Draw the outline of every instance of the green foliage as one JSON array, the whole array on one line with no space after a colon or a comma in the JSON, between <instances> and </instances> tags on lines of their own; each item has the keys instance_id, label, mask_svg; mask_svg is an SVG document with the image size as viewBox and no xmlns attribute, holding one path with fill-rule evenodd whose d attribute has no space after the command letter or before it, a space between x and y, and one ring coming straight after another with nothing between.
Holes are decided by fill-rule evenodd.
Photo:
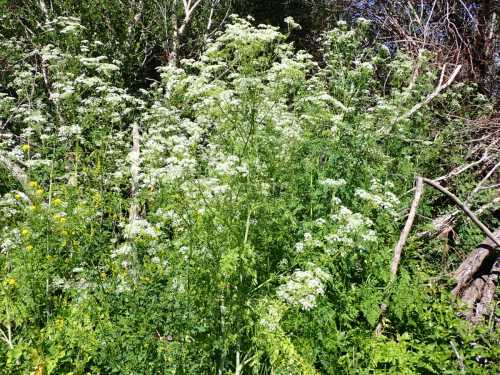
<instances>
[{"instance_id":1,"label":"green foliage","mask_svg":"<svg viewBox=\"0 0 500 375\"><path fill-rule=\"evenodd\" d=\"M437 114L425 109L413 120L400 117L431 90L436 73L426 69L411 86L411 61L402 54L392 59L383 46L369 46L369 25L363 19L353 31L341 24L324 37L324 66L318 66L306 52L296 50L277 29L236 18L211 42L198 60L184 60L180 67L166 66L159 69L160 78L147 89L130 91L122 74L123 61L111 53L110 44L85 37L86 31L75 18L60 18L41 27L33 38L3 38L0 42L0 60L8 63L1 76L0 119L6 130L0 140L1 154L25 168L31 191L23 192L18 179L5 165L1 172L0 319L0 359L5 373L135 374L266 373L282 374L349 373L457 373L458 364L450 342L457 344L469 373L494 373L498 339L492 332L485 340L485 327L470 328L456 315L446 290L428 285L434 260L417 260L411 251L397 282L386 290L389 261L409 199L406 194L416 173L430 173L439 152L429 141ZM390 299L385 335L377 339L372 332L379 318L381 303ZM134 139L134 127L139 129L140 139Z\"/></svg>"}]
</instances>

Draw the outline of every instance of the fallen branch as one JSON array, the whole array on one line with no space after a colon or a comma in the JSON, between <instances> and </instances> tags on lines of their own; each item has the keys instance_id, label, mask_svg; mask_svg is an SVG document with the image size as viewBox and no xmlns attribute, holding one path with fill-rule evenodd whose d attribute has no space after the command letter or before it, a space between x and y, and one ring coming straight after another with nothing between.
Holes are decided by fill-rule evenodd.
<instances>
[{"instance_id":1,"label":"fallen branch","mask_svg":"<svg viewBox=\"0 0 500 375\"><path fill-rule=\"evenodd\" d=\"M452 212L442 215L436 218L432 222L432 230L428 230L420 233L418 235L419 238L429 238L434 235L438 235L446 231L451 231L457 217L461 210L457 209ZM496 209L500 208L500 197L497 197L492 201L480 207L474 211L474 214L479 217L486 211L492 209ZM494 186L489 188L496 188ZM482 188L482 190L486 188Z\"/></svg>"},{"instance_id":2,"label":"fallen branch","mask_svg":"<svg viewBox=\"0 0 500 375\"><path fill-rule=\"evenodd\" d=\"M417 177L416 182L416 187L415 194L410 210L406 223L394 250L394 254L391 265L391 283L396 277L397 271L399 266L402 250L406 242L412 227L416 214L417 209L423 193L423 180L421 177Z\"/></svg>"},{"instance_id":3,"label":"fallen branch","mask_svg":"<svg viewBox=\"0 0 500 375\"><path fill-rule=\"evenodd\" d=\"M485 259L489 256L491 251L495 246L494 242L488 237L484 242L479 245L460 265L458 269L453 273L457 284L452 293L455 295L460 295L465 287L469 284L475 274L477 273L484 263ZM493 234L495 237L500 239L500 227Z\"/></svg>"},{"instance_id":4,"label":"fallen branch","mask_svg":"<svg viewBox=\"0 0 500 375\"><path fill-rule=\"evenodd\" d=\"M407 240L413 224L418 206L424 190L424 183L429 185L451 198L486 235L493 245L492 250L500 246L500 241L497 237L497 233L493 234L459 198L436 182L427 178L417 176L416 181L415 194L406 223L400 235L398 242L395 247L391 265L389 285L395 281L400 261L403 248ZM385 302L381 306L379 321L374 332L376 336L380 336L383 330L383 322L388 306ZM476 279L474 286L469 292L471 299L478 295L477 290L483 291L486 281ZM481 256L481 263L490 253L489 249L486 253L482 253L477 256ZM467 280L474 273L467 275Z\"/></svg>"},{"instance_id":5,"label":"fallen branch","mask_svg":"<svg viewBox=\"0 0 500 375\"><path fill-rule=\"evenodd\" d=\"M462 173L475 166L480 164L485 161L489 159L488 155L486 152L480 159L464 166L461 166L452 170L452 171L447 174L437 178L433 179L434 182L439 182L457 176Z\"/></svg>"},{"instance_id":6,"label":"fallen branch","mask_svg":"<svg viewBox=\"0 0 500 375\"><path fill-rule=\"evenodd\" d=\"M499 162L493 166L493 167L486 175L478 184L475 189L471 192L468 198L468 200L475 194L481 190L482 190L482 187L484 184L492 175L496 170L496 169L500 167L500 162Z\"/></svg>"},{"instance_id":7,"label":"fallen branch","mask_svg":"<svg viewBox=\"0 0 500 375\"><path fill-rule=\"evenodd\" d=\"M423 194L423 180L421 177L417 177L416 182L415 194L408 217L403 230L401 233L399 240L395 247L390 272L390 279L389 283L391 284L395 281L401 257L402 250L406 242L412 227L421 198ZM384 303L381 306L381 311L379 321L375 330L375 335L380 336L383 329L383 321L388 305Z\"/></svg>"},{"instance_id":8,"label":"fallen branch","mask_svg":"<svg viewBox=\"0 0 500 375\"><path fill-rule=\"evenodd\" d=\"M440 79L438 84L434 91L430 94L421 102L415 105L408 111L401 116L397 118L396 122L410 117L424 106L429 103L444 90L450 86L460 71L462 67L460 64L454 70L448 79L445 83L443 83L444 79L444 75L446 70L446 63L442 69Z\"/></svg>"},{"instance_id":9,"label":"fallen branch","mask_svg":"<svg viewBox=\"0 0 500 375\"><path fill-rule=\"evenodd\" d=\"M448 190L432 180L426 178L422 178L423 182L433 187L446 195L452 199L469 217L485 234L487 236L492 240L497 247L500 247L500 242L494 235L477 217L470 209L465 203L464 203L456 196Z\"/></svg>"},{"instance_id":10,"label":"fallen branch","mask_svg":"<svg viewBox=\"0 0 500 375\"><path fill-rule=\"evenodd\" d=\"M469 319L472 323L476 323L482 320L484 316L489 316L491 308L491 303L495 295L496 288L498 276L498 269L497 271L483 277L485 283L479 300L475 303L475 309L473 309L469 315Z\"/></svg>"}]
</instances>

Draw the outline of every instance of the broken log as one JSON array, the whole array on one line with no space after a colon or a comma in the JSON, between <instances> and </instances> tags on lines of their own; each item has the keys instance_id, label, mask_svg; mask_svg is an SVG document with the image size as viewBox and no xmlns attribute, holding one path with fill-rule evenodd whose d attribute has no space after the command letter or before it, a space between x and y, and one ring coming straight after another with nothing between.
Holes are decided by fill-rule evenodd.
<instances>
[{"instance_id":1,"label":"broken log","mask_svg":"<svg viewBox=\"0 0 500 375\"><path fill-rule=\"evenodd\" d=\"M451 292L464 302L468 310L466 314L468 319L472 322L476 323L480 321L484 316L489 314L490 306L495 294L498 277L500 271L499 252L494 241L488 238L475 249L471 253L460 265L453 275L457 285ZM492 233L496 239L500 239L500 227Z\"/></svg>"}]
</instances>

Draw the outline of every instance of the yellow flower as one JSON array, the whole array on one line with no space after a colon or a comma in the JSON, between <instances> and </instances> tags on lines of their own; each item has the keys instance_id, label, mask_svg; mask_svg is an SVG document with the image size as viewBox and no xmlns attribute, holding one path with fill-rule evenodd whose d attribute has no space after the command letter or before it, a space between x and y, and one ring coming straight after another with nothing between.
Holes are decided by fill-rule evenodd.
<instances>
[{"instance_id":1,"label":"yellow flower","mask_svg":"<svg viewBox=\"0 0 500 375\"><path fill-rule=\"evenodd\" d=\"M23 236L27 236L29 234L29 230L27 228L23 228L21 231L21 235Z\"/></svg>"},{"instance_id":2,"label":"yellow flower","mask_svg":"<svg viewBox=\"0 0 500 375\"><path fill-rule=\"evenodd\" d=\"M35 181L30 181L29 185L33 188L36 188L38 185L39 184Z\"/></svg>"},{"instance_id":3,"label":"yellow flower","mask_svg":"<svg viewBox=\"0 0 500 375\"><path fill-rule=\"evenodd\" d=\"M20 200L21 199L21 195L19 194L15 194L15 198L16 200Z\"/></svg>"},{"instance_id":4,"label":"yellow flower","mask_svg":"<svg viewBox=\"0 0 500 375\"><path fill-rule=\"evenodd\" d=\"M22 151L26 153L30 151L30 145L28 144L23 144L21 147Z\"/></svg>"},{"instance_id":5,"label":"yellow flower","mask_svg":"<svg viewBox=\"0 0 500 375\"><path fill-rule=\"evenodd\" d=\"M67 221L65 217L59 213L53 215L53 219L57 222L61 223L62 224L66 223L66 221Z\"/></svg>"},{"instance_id":6,"label":"yellow flower","mask_svg":"<svg viewBox=\"0 0 500 375\"><path fill-rule=\"evenodd\" d=\"M33 246L31 245L27 245L26 248L27 251L31 251L33 248Z\"/></svg>"},{"instance_id":7,"label":"yellow flower","mask_svg":"<svg viewBox=\"0 0 500 375\"><path fill-rule=\"evenodd\" d=\"M55 198L53 201L53 205L55 206L59 206L62 202L62 200L58 198Z\"/></svg>"},{"instance_id":8,"label":"yellow flower","mask_svg":"<svg viewBox=\"0 0 500 375\"><path fill-rule=\"evenodd\" d=\"M17 283L16 279L8 277L4 281L5 284L9 286L15 286Z\"/></svg>"},{"instance_id":9,"label":"yellow flower","mask_svg":"<svg viewBox=\"0 0 500 375\"><path fill-rule=\"evenodd\" d=\"M43 193L44 192L43 189L37 189L36 191L36 195L41 196Z\"/></svg>"}]
</instances>

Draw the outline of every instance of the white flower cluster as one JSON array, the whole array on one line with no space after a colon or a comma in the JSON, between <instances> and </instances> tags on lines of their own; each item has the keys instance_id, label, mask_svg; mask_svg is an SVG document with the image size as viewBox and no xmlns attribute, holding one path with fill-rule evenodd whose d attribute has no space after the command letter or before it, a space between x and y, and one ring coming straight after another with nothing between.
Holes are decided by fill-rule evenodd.
<instances>
[{"instance_id":1,"label":"white flower cluster","mask_svg":"<svg viewBox=\"0 0 500 375\"><path fill-rule=\"evenodd\" d=\"M395 194L387 190L388 189L393 187L392 183L388 182L383 185L376 180L372 180L372 191L370 192L359 188L355 190L355 195L360 198L371 203L374 207L385 210L392 216L397 218L398 214L396 210L400 202L400 201Z\"/></svg>"},{"instance_id":2,"label":"white flower cluster","mask_svg":"<svg viewBox=\"0 0 500 375\"><path fill-rule=\"evenodd\" d=\"M144 135L144 142L141 154L143 161L143 185L150 187L160 184L175 183L192 175L198 165L198 161L193 153L197 146L203 131L199 125L187 119L181 119L179 113L167 103L155 102L152 107L143 117L143 121L147 130Z\"/></svg>"},{"instance_id":3,"label":"white flower cluster","mask_svg":"<svg viewBox=\"0 0 500 375\"><path fill-rule=\"evenodd\" d=\"M320 184L321 185L332 188L337 188L345 185L346 183L347 182L343 179L340 179L336 180L329 178L318 181Z\"/></svg>"},{"instance_id":4,"label":"white flower cluster","mask_svg":"<svg viewBox=\"0 0 500 375\"><path fill-rule=\"evenodd\" d=\"M282 317L282 311L274 304L272 303L267 305L265 312L259 321L259 323L265 330L269 332L273 332L277 331L280 327L280 321Z\"/></svg>"},{"instance_id":5,"label":"white flower cluster","mask_svg":"<svg viewBox=\"0 0 500 375\"><path fill-rule=\"evenodd\" d=\"M204 204L225 194L230 191L230 186L227 184L221 183L220 179L216 178L203 178L197 179L191 181L187 181L182 184L181 189L183 190L187 197L195 199L195 201L199 201L200 207L201 209L204 205Z\"/></svg>"},{"instance_id":6,"label":"white flower cluster","mask_svg":"<svg viewBox=\"0 0 500 375\"><path fill-rule=\"evenodd\" d=\"M240 175L244 177L248 176L248 166L245 162L241 162L239 157L235 155L225 155L220 152L218 152L208 156L208 165L214 172L219 177Z\"/></svg>"},{"instance_id":7,"label":"white flower cluster","mask_svg":"<svg viewBox=\"0 0 500 375\"><path fill-rule=\"evenodd\" d=\"M307 270L297 270L289 277L287 282L279 287L277 293L278 297L284 301L292 305L297 306L304 310L310 310L316 306L317 297L325 294L325 283L332 278L331 276L320 268L310 263Z\"/></svg>"},{"instance_id":8,"label":"white flower cluster","mask_svg":"<svg viewBox=\"0 0 500 375\"><path fill-rule=\"evenodd\" d=\"M147 220L143 219L136 219L125 225L124 232L124 236L129 239L133 239L138 236L146 236L156 238L158 234L154 227Z\"/></svg>"},{"instance_id":9,"label":"white flower cluster","mask_svg":"<svg viewBox=\"0 0 500 375\"><path fill-rule=\"evenodd\" d=\"M61 34L73 34L85 28L80 24L80 19L75 17L57 17L52 20L47 22L44 26L47 31L52 31L55 25Z\"/></svg>"},{"instance_id":10,"label":"white flower cluster","mask_svg":"<svg viewBox=\"0 0 500 375\"><path fill-rule=\"evenodd\" d=\"M111 258L124 257L128 256L133 253L133 249L129 242L125 243L124 243L114 250L113 250L111 254Z\"/></svg>"},{"instance_id":11,"label":"white flower cluster","mask_svg":"<svg viewBox=\"0 0 500 375\"><path fill-rule=\"evenodd\" d=\"M19 246L21 243L21 237L20 232L18 228L15 228L10 230L6 230L0 238L0 254L6 255L8 252L16 246Z\"/></svg>"},{"instance_id":12,"label":"white flower cluster","mask_svg":"<svg viewBox=\"0 0 500 375\"><path fill-rule=\"evenodd\" d=\"M376 233L372 228L374 223L368 218L359 213L355 213L346 207L342 205L340 199L334 197L334 206L335 212L326 218L318 218L314 222L317 231L314 235L310 232L304 232L304 240L297 242L294 246L295 254L302 254L306 249L316 251L320 250L329 255L338 254L342 255L351 250L359 250L364 248L377 239Z\"/></svg>"}]
</instances>

